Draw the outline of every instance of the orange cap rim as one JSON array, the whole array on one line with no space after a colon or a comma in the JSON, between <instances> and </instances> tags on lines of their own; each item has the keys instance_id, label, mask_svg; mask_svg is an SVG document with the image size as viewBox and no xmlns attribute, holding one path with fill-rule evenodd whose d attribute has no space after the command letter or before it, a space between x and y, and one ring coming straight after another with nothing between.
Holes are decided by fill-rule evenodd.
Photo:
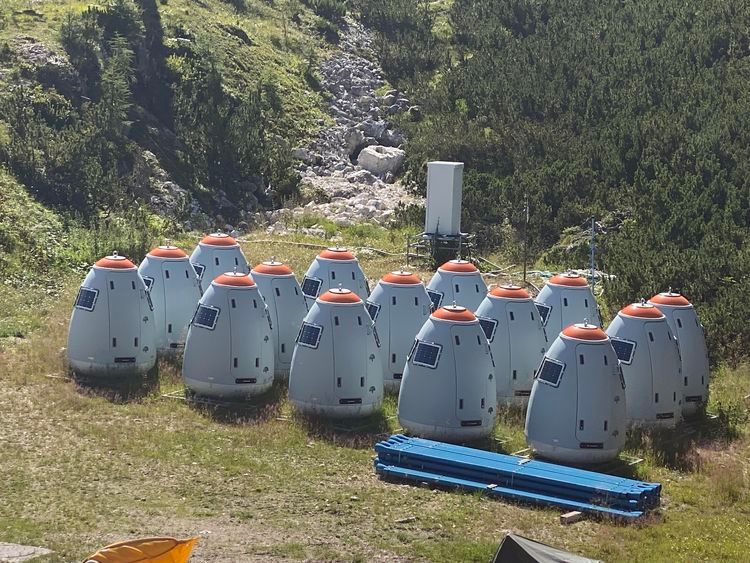
<instances>
[{"instance_id":1,"label":"orange cap rim","mask_svg":"<svg viewBox=\"0 0 750 563\"><path fill-rule=\"evenodd\" d=\"M503 285L494 287L490 290L489 295L493 297L516 299L530 299L530 295L526 289L512 284Z\"/></svg>"},{"instance_id":2,"label":"orange cap rim","mask_svg":"<svg viewBox=\"0 0 750 563\"><path fill-rule=\"evenodd\" d=\"M439 267L438 270L446 271L456 273L476 273L480 271L470 262L466 260L458 259L454 259L446 262Z\"/></svg>"},{"instance_id":3,"label":"orange cap rim","mask_svg":"<svg viewBox=\"0 0 750 563\"><path fill-rule=\"evenodd\" d=\"M381 282L389 284L400 285L418 285L422 283L420 279L414 274L410 272L401 270L402 271L395 271L387 273L382 277Z\"/></svg>"},{"instance_id":4,"label":"orange cap rim","mask_svg":"<svg viewBox=\"0 0 750 563\"><path fill-rule=\"evenodd\" d=\"M658 306L660 305L684 307L692 306L689 300L679 293L667 292L663 292L655 295L648 301Z\"/></svg>"},{"instance_id":5,"label":"orange cap rim","mask_svg":"<svg viewBox=\"0 0 750 563\"><path fill-rule=\"evenodd\" d=\"M621 309L619 313L624 316L648 319L661 319L665 317L660 310L654 304L644 303L633 303Z\"/></svg>"},{"instance_id":6,"label":"orange cap rim","mask_svg":"<svg viewBox=\"0 0 750 563\"><path fill-rule=\"evenodd\" d=\"M257 264L250 273L255 274L274 275L285 276L293 275L293 272L289 266L281 262L271 261L267 261Z\"/></svg>"},{"instance_id":7,"label":"orange cap rim","mask_svg":"<svg viewBox=\"0 0 750 563\"><path fill-rule=\"evenodd\" d=\"M212 284L237 287L253 287L256 285L251 275L237 272L229 272L218 275L213 281Z\"/></svg>"},{"instance_id":8,"label":"orange cap rim","mask_svg":"<svg viewBox=\"0 0 750 563\"><path fill-rule=\"evenodd\" d=\"M563 330L561 334L566 337L579 340L596 341L605 341L609 339L608 335L599 327L595 325L581 323L570 325Z\"/></svg>"},{"instance_id":9,"label":"orange cap rim","mask_svg":"<svg viewBox=\"0 0 750 563\"><path fill-rule=\"evenodd\" d=\"M317 257L330 260L356 260L355 256L352 252L347 249L335 247L330 247L320 252Z\"/></svg>"},{"instance_id":10,"label":"orange cap rim","mask_svg":"<svg viewBox=\"0 0 750 563\"><path fill-rule=\"evenodd\" d=\"M431 316L437 319L456 322L472 322L477 320L475 315L465 307L458 305L449 305L444 307L441 307L434 311Z\"/></svg>"},{"instance_id":11,"label":"orange cap rim","mask_svg":"<svg viewBox=\"0 0 750 563\"><path fill-rule=\"evenodd\" d=\"M318 301L329 303L342 304L353 304L362 303L362 301L357 294L346 288L334 288L327 291L318 297Z\"/></svg>"},{"instance_id":12,"label":"orange cap rim","mask_svg":"<svg viewBox=\"0 0 750 563\"><path fill-rule=\"evenodd\" d=\"M224 233L212 233L203 237L199 244L202 244L212 246L219 246L223 247L234 246L238 245L237 241L232 237Z\"/></svg>"},{"instance_id":13,"label":"orange cap rim","mask_svg":"<svg viewBox=\"0 0 750 563\"><path fill-rule=\"evenodd\" d=\"M558 274L549 279L548 283L555 285L574 287L583 287L588 286L587 280L582 276L574 272L567 272L562 274Z\"/></svg>"},{"instance_id":14,"label":"orange cap rim","mask_svg":"<svg viewBox=\"0 0 750 563\"><path fill-rule=\"evenodd\" d=\"M113 255L107 256L100 259L95 263L95 267L110 269L135 269L135 266L132 261L123 256L119 255L115 252Z\"/></svg>"},{"instance_id":15,"label":"orange cap rim","mask_svg":"<svg viewBox=\"0 0 750 563\"><path fill-rule=\"evenodd\" d=\"M188 257L186 253L181 249L177 247L169 245L163 245L153 248L148 254L148 256L161 258L178 259L183 259Z\"/></svg>"}]
</instances>

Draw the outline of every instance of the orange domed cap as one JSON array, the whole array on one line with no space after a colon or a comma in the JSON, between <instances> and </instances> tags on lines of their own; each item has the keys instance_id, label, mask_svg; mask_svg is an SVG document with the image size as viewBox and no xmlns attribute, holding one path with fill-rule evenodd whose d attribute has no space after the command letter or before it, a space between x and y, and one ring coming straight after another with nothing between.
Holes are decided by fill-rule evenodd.
<instances>
[{"instance_id":1,"label":"orange domed cap","mask_svg":"<svg viewBox=\"0 0 750 563\"><path fill-rule=\"evenodd\" d=\"M468 322L475 321L476 319L475 315L470 311L464 307L457 305L450 305L436 309L432 314L432 316L438 319L461 322Z\"/></svg>"},{"instance_id":2,"label":"orange domed cap","mask_svg":"<svg viewBox=\"0 0 750 563\"><path fill-rule=\"evenodd\" d=\"M562 335L573 339L595 341L603 341L608 340L608 336L600 327L586 323L581 323L568 326L562 331Z\"/></svg>"},{"instance_id":3,"label":"orange domed cap","mask_svg":"<svg viewBox=\"0 0 750 563\"><path fill-rule=\"evenodd\" d=\"M632 317L656 319L665 317L664 316L655 305L647 303L644 301L631 304L623 308L619 313L626 316Z\"/></svg>"},{"instance_id":4,"label":"orange domed cap","mask_svg":"<svg viewBox=\"0 0 750 563\"><path fill-rule=\"evenodd\" d=\"M216 277L212 282L218 285L221 285L239 287L251 287L256 285L252 277L248 274L237 272L227 272Z\"/></svg>"},{"instance_id":5,"label":"orange domed cap","mask_svg":"<svg viewBox=\"0 0 750 563\"><path fill-rule=\"evenodd\" d=\"M338 288L333 288L326 292L317 299L324 302L343 304L353 304L362 302L358 295L354 293L350 290L345 288L340 287Z\"/></svg>"},{"instance_id":6,"label":"orange domed cap","mask_svg":"<svg viewBox=\"0 0 750 563\"><path fill-rule=\"evenodd\" d=\"M478 272L478 269L470 262L466 260L458 259L454 259L445 263L439 267L439 270L447 271L452 272L467 273L471 273Z\"/></svg>"},{"instance_id":7,"label":"orange domed cap","mask_svg":"<svg viewBox=\"0 0 750 563\"><path fill-rule=\"evenodd\" d=\"M233 246L237 245L236 240L232 237L224 233L213 233L203 237L203 238L200 242L202 244L214 246Z\"/></svg>"},{"instance_id":8,"label":"orange domed cap","mask_svg":"<svg viewBox=\"0 0 750 563\"><path fill-rule=\"evenodd\" d=\"M263 262L257 265L252 269L252 273L271 275L280 275L284 276L293 275L293 272L289 266L273 259L272 260Z\"/></svg>"},{"instance_id":9,"label":"orange domed cap","mask_svg":"<svg viewBox=\"0 0 750 563\"><path fill-rule=\"evenodd\" d=\"M354 260L356 259L353 253L347 249L335 247L331 247L326 249L319 253L320 258L335 260Z\"/></svg>"},{"instance_id":10,"label":"orange domed cap","mask_svg":"<svg viewBox=\"0 0 750 563\"><path fill-rule=\"evenodd\" d=\"M148 254L148 256L163 258L168 258L177 259L186 258L187 254L181 249L177 247L169 245L161 245L151 250Z\"/></svg>"},{"instance_id":11,"label":"orange domed cap","mask_svg":"<svg viewBox=\"0 0 750 563\"><path fill-rule=\"evenodd\" d=\"M407 271L402 270L390 272L384 275L381 281L385 283L401 285L416 285L421 284L421 280L414 274Z\"/></svg>"},{"instance_id":12,"label":"orange domed cap","mask_svg":"<svg viewBox=\"0 0 750 563\"><path fill-rule=\"evenodd\" d=\"M587 280L579 274L574 272L565 272L567 273L558 274L549 279L548 283L565 286L576 287L583 287L588 285Z\"/></svg>"},{"instance_id":13,"label":"orange domed cap","mask_svg":"<svg viewBox=\"0 0 750 563\"><path fill-rule=\"evenodd\" d=\"M494 297L519 299L528 299L530 296L527 290L519 286L511 284L504 284L506 285L497 286L491 289L490 295Z\"/></svg>"},{"instance_id":14,"label":"orange domed cap","mask_svg":"<svg viewBox=\"0 0 750 563\"><path fill-rule=\"evenodd\" d=\"M102 258L95 263L95 266L100 268L117 269L135 269L135 264L125 257L120 255L115 251L112 255Z\"/></svg>"},{"instance_id":15,"label":"orange domed cap","mask_svg":"<svg viewBox=\"0 0 750 563\"><path fill-rule=\"evenodd\" d=\"M692 305L684 296L679 293L676 293L671 291L660 293L652 297L649 301L657 305L679 306L683 307Z\"/></svg>"}]
</instances>

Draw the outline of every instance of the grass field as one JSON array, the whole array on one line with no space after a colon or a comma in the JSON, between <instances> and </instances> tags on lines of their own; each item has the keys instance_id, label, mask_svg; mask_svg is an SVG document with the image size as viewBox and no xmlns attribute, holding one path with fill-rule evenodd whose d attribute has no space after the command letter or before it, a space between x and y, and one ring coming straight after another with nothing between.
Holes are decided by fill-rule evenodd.
<instances>
[{"instance_id":1,"label":"grass field","mask_svg":"<svg viewBox=\"0 0 750 563\"><path fill-rule=\"evenodd\" d=\"M58 298L42 297L43 291L10 290L1 294L3 315L21 318L30 329L24 338L0 338L0 541L42 545L56 552L45 561L76 561L104 544L127 538L151 535L202 536L192 561L278 561L290 559L381 561L487 561L507 530L607 561L745 561L750 527L747 423L742 398L750 392L750 368L720 369L714 375L710 410L722 415L670 433L631 437L628 453L646 460L632 469L624 465L617 470L664 483L663 509L640 525L625 525L604 521L585 521L561 527L558 511L514 505L471 495L379 482L372 469L373 444L379 436L397 428L394 397L387 399L383 412L356 429L296 417L285 400L286 389L282 383L245 413L200 410L161 394L180 389L179 368L171 362L161 362L158 378L124 396L101 389L86 389L59 377L65 375L62 357L71 305L79 279L61 282ZM288 243L319 244L331 242L302 236L281 238L252 233L243 248L253 264L272 255L289 262L301 276L317 249ZM378 247L394 254L403 251L404 232L361 227L343 230L341 245ZM520 413L503 412L490 447L511 452L524 447ZM370 280L403 265L403 257L360 251L359 257ZM196 243L194 238L181 241L187 248Z\"/></svg>"}]
</instances>

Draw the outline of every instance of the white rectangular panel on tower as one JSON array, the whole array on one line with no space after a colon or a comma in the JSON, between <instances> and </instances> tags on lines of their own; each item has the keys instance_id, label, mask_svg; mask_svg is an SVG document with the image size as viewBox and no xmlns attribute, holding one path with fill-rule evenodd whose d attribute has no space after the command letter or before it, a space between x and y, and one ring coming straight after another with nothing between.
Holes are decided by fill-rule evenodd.
<instances>
[{"instance_id":1,"label":"white rectangular panel on tower","mask_svg":"<svg viewBox=\"0 0 750 563\"><path fill-rule=\"evenodd\" d=\"M461 226L462 186L464 164L459 162L432 161L427 163L428 170L427 177L427 204L425 224L425 232L430 234L459 235Z\"/></svg>"}]
</instances>

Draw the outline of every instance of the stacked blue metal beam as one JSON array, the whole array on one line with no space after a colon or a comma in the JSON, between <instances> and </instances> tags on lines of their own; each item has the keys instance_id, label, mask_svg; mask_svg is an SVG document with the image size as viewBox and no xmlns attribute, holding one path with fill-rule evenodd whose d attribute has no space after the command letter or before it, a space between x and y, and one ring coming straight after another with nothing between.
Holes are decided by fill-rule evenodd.
<instances>
[{"instance_id":1,"label":"stacked blue metal beam","mask_svg":"<svg viewBox=\"0 0 750 563\"><path fill-rule=\"evenodd\" d=\"M563 508L630 519L641 517L648 509L659 506L661 485L657 483L650 483L549 463L489 452L445 443L393 434L388 440L376 444L375 469L382 477L432 483L436 485L482 491L489 495L520 501L558 506Z\"/></svg>"}]
</instances>

